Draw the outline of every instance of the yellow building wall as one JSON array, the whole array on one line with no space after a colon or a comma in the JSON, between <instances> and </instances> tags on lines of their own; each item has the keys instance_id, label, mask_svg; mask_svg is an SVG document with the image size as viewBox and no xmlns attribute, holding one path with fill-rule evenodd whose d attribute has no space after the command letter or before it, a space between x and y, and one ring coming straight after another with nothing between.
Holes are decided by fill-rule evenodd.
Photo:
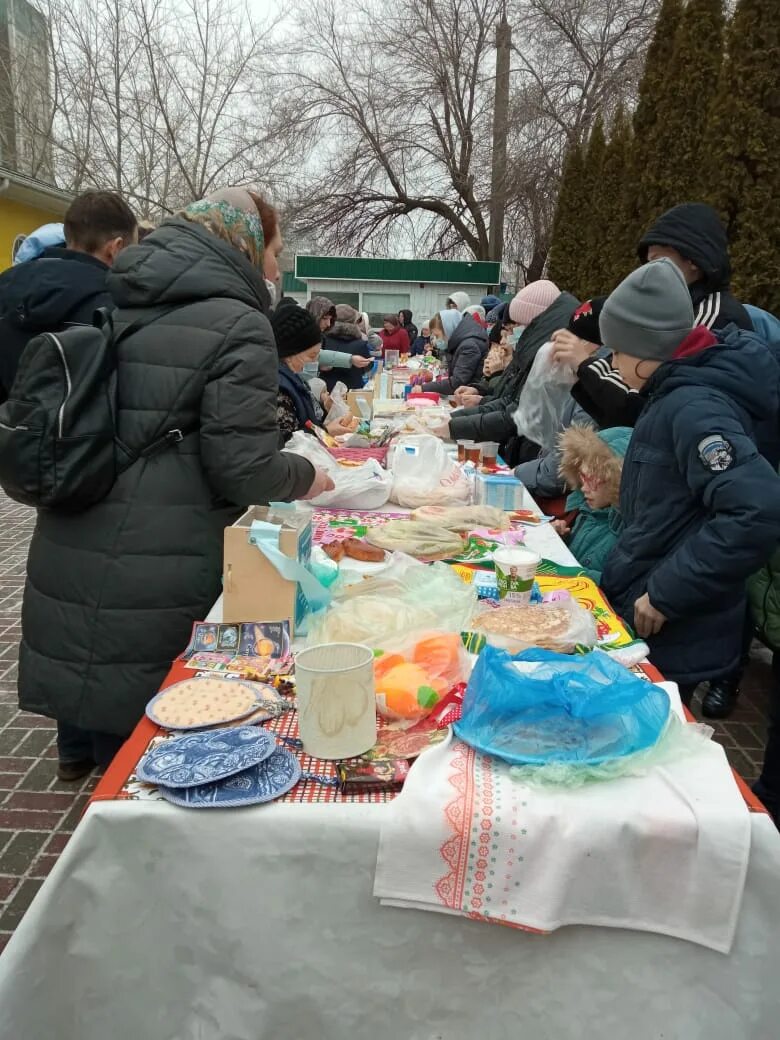
<instances>
[{"instance_id":1,"label":"yellow building wall","mask_svg":"<svg viewBox=\"0 0 780 1040\"><path fill-rule=\"evenodd\" d=\"M0 194L0 270L4 270L12 264L12 249L15 238L20 234L28 234L44 224L52 222L61 222L62 217L55 212L31 206L11 200Z\"/></svg>"}]
</instances>

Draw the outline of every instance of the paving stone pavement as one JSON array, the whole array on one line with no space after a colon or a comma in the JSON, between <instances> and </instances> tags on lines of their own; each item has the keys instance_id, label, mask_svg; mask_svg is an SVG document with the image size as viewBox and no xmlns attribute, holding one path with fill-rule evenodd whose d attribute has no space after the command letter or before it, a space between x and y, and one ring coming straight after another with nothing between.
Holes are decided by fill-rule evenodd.
<instances>
[{"instance_id":1,"label":"paving stone pavement","mask_svg":"<svg viewBox=\"0 0 780 1040\"><path fill-rule=\"evenodd\" d=\"M34 512L11 501L0 490L0 951L5 944L70 838L98 779L94 775L76 784L64 784L56 779L55 727L52 720L18 711L16 687L18 646L21 634L21 602L27 552L34 521ZM765 736L768 693L771 678L769 653L755 644L738 709L728 721L715 724L716 737L726 748L730 761L750 784L756 779L760 770Z\"/></svg>"}]
</instances>

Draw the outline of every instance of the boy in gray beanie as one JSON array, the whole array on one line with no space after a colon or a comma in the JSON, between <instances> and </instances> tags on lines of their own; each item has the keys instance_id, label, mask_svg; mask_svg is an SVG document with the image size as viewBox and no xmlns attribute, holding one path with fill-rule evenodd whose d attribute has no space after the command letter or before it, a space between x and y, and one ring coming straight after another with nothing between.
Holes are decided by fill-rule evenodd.
<instances>
[{"instance_id":1,"label":"boy in gray beanie","mask_svg":"<svg viewBox=\"0 0 780 1040\"><path fill-rule=\"evenodd\" d=\"M745 332L737 339L721 341L705 327L695 327L690 295L683 277L672 262L662 258L634 271L611 294L600 313L600 332L624 381L646 399L624 461L620 502L624 527L603 571L603 588L615 607L649 644L653 663L670 679L678 683L684 702L688 703L698 682L732 674L740 662L746 578L766 561L776 545L780 523L780 480L772 466L757 452L753 427L777 414L780 369L762 342Z\"/></svg>"}]
</instances>

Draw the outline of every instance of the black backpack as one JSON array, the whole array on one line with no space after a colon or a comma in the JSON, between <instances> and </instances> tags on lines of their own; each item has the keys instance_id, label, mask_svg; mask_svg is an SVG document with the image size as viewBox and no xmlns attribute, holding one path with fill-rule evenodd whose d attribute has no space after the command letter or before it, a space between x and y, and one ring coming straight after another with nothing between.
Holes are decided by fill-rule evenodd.
<instances>
[{"instance_id":1,"label":"black backpack","mask_svg":"<svg viewBox=\"0 0 780 1040\"><path fill-rule=\"evenodd\" d=\"M178 428L169 429L139 451L132 451L116 437L116 378L117 346L122 339L175 308L169 307L145 314L115 334L109 311L97 311L95 325L74 325L61 332L43 333L30 340L22 354L8 400L0 406L0 485L12 499L35 507L79 511L97 503L107 495L120 473L140 457L147 457L183 439L185 431Z\"/></svg>"}]
</instances>

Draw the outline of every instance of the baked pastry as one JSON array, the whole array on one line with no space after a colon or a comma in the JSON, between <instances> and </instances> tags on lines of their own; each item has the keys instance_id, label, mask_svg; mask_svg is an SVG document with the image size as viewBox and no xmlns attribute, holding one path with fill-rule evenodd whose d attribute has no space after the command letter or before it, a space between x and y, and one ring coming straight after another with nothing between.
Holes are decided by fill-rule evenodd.
<instances>
[{"instance_id":1,"label":"baked pastry","mask_svg":"<svg viewBox=\"0 0 780 1040\"><path fill-rule=\"evenodd\" d=\"M385 556L385 550L369 544L365 540L354 538L350 538L341 544L347 557L364 562L374 562L379 563L384 562Z\"/></svg>"},{"instance_id":2,"label":"baked pastry","mask_svg":"<svg viewBox=\"0 0 780 1040\"><path fill-rule=\"evenodd\" d=\"M399 551L424 560L439 560L458 556L463 550L463 540L459 534L441 527L438 523L432 521L392 520L384 524L369 528L366 538L371 544L390 551Z\"/></svg>"},{"instance_id":3,"label":"baked pastry","mask_svg":"<svg viewBox=\"0 0 780 1040\"><path fill-rule=\"evenodd\" d=\"M410 514L413 520L433 522L450 530L466 532L479 528L488 528L494 530L507 530L510 526L510 516L504 511L495 506L481 505L459 506L433 506L418 507Z\"/></svg>"},{"instance_id":4,"label":"baked pastry","mask_svg":"<svg viewBox=\"0 0 780 1040\"><path fill-rule=\"evenodd\" d=\"M567 636L571 625L571 613L567 607L553 604L504 605L486 610L476 616L471 626L474 631L483 632L489 636L496 636L508 642L525 646L535 646L560 652L574 652L574 641Z\"/></svg>"},{"instance_id":5,"label":"baked pastry","mask_svg":"<svg viewBox=\"0 0 780 1040\"><path fill-rule=\"evenodd\" d=\"M321 547L327 556L333 561L338 562L343 559L346 553L343 542L332 542L321 545Z\"/></svg>"}]
</instances>

